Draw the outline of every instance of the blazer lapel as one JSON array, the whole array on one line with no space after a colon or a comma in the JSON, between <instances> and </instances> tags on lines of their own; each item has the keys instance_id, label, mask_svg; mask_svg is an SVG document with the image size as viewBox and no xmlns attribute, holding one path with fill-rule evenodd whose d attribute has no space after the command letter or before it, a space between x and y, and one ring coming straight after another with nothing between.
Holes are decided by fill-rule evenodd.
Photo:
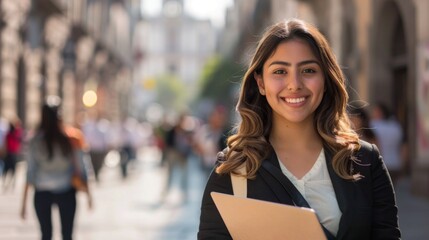
<instances>
[{"instance_id":1,"label":"blazer lapel","mask_svg":"<svg viewBox=\"0 0 429 240\"><path fill-rule=\"evenodd\" d=\"M325 150L325 154L328 171L330 176L331 180L336 196L337 200L340 210L344 213L346 210L348 206L347 205L346 197L347 187L345 183L345 180L338 176L335 172L332 165L332 161L333 155L329 150Z\"/></svg>"},{"instance_id":2,"label":"blazer lapel","mask_svg":"<svg viewBox=\"0 0 429 240\"><path fill-rule=\"evenodd\" d=\"M292 200L283 186L276 178L274 178L269 169L266 168L262 165L258 171L259 171L259 176L266 182L267 186L271 189L273 193L277 198L279 202L280 203L289 205L293 205L293 201ZM271 152L268 158L263 161L268 161L272 163L275 167L280 169L280 166L278 162L277 157L274 151L271 151Z\"/></svg>"},{"instance_id":3,"label":"blazer lapel","mask_svg":"<svg viewBox=\"0 0 429 240\"><path fill-rule=\"evenodd\" d=\"M341 239L349 227L352 219L348 216L348 212L350 207L349 204L354 195L352 186L350 186L351 182L343 179L335 173L333 168L332 163L333 154L329 150L325 148L325 153L327 165L328 170L337 200L340 209L342 214L339 225L339 229L337 233L337 239Z\"/></svg>"}]
</instances>

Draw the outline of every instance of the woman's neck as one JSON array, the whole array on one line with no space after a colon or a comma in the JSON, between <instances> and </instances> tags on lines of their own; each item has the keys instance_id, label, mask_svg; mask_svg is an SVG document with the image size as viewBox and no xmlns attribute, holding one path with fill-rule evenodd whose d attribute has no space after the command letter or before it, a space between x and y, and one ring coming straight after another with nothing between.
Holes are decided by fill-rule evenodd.
<instances>
[{"instance_id":1,"label":"woman's neck","mask_svg":"<svg viewBox=\"0 0 429 240\"><path fill-rule=\"evenodd\" d=\"M287 124L283 123L281 124L273 125L270 137L270 142L276 153L277 157L282 163L297 179L301 179L306 174L307 174L314 165L323 147L323 143L321 138L315 129L312 123L302 124Z\"/></svg>"},{"instance_id":2,"label":"woman's neck","mask_svg":"<svg viewBox=\"0 0 429 240\"><path fill-rule=\"evenodd\" d=\"M276 124L274 121L273 126L270 136L270 142L276 151L281 149L284 150L291 149L295 150L300 149L319 148L320 150L323 144L321 138L314 127L313 122L308 121L310 122L297 124L285 123L284 122Z\"/></svg>"}]
</instances>

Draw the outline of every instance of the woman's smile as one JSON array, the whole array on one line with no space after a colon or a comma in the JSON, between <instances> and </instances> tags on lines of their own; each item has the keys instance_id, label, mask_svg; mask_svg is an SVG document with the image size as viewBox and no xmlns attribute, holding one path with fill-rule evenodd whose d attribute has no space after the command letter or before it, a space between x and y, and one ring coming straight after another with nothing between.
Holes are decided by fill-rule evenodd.
<instances>
[{"instance_id":1,"label":"woman's smile","mask_svg":"<svg viewBox=\"0 0 429 240\"><path fill-rule=\"evenodd\" d=\"M292 104L297 105L303 103L306 99L306 97L292 98L285 97L281 97L282 100L289 104Z\"/></svg>"}]
</instances>

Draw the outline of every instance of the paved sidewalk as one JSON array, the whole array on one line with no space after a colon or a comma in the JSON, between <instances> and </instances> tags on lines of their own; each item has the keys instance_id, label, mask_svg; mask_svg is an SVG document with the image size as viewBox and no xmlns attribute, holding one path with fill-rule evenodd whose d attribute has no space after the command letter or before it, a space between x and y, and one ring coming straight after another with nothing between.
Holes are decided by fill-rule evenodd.
<instances>
[{"instance_id":1,"label":"paved sidewalk","mask_svg":"<svg viewBox=\"0 0 429 240\"><path fill-rule=\"evenodd\" d=\"M399 224L402 231L402 239L407 240L422 240L429 239L429 199L422 198L414 196L410 193L410 179L404 179L399 181L396 190L397 201L399 212Z\"/></svg>"},{"instance_id":2,"label":"paved sidewalk","mask_svg":"<svg viewBox=\"0 0 429 240\"><path fill-rule=\"evenodd\" d=\"M150 148L143 151L140 158L131 169L129 179L122 181L118 167L114 168L105 167L100 175L101 180L100 184L92 183L95 209L88 210L84 195L78 194L78 209L75 228L75 239L80 240L180 240L196 239L196 234L198 229L200 201L205 182L203 174L198 167L196 160L191 160L188 170L189 200L186 204L182 204L182 196L177 185L173 185L173 190L162 205L160 201L161 192L165 183L165 170L158 165L159 159L156 151ZM25 164L19 164L17 182L15 190L11 192L0 192L0 240L34 240L39 239L39 232L32 204L28 201L29 217L25 222L19 218L19 209L24 176ZM429 227L427 227L429 216L429 200L416 197L409 194L410 184L407 178L399 182L396 190L399 209L399 220L404 240L418 240L429 239ZM58 215L54 210L54 230L55 240L60 240ZM174 178L179 177L179 172L175 172Z\"/></svg>"}]
</instances>

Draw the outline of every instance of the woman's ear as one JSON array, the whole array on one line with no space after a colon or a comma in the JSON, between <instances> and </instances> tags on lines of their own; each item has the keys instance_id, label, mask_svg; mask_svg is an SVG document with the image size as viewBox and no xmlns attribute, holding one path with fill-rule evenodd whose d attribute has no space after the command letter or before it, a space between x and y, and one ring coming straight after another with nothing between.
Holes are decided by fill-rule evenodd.
<instances>
[{"instance_id":1,"label":"woman's ear","mask_svg":"<svg viewBox=\"0 0 429 240\"><path fill-rule=\"evenodd\" d=\"M254 72L254 77L257 83L259 91L261 95L265 95L265 90L264 83L262 77L262 75L257 73L258 72Z\"/></svg>"}]
</instances>

